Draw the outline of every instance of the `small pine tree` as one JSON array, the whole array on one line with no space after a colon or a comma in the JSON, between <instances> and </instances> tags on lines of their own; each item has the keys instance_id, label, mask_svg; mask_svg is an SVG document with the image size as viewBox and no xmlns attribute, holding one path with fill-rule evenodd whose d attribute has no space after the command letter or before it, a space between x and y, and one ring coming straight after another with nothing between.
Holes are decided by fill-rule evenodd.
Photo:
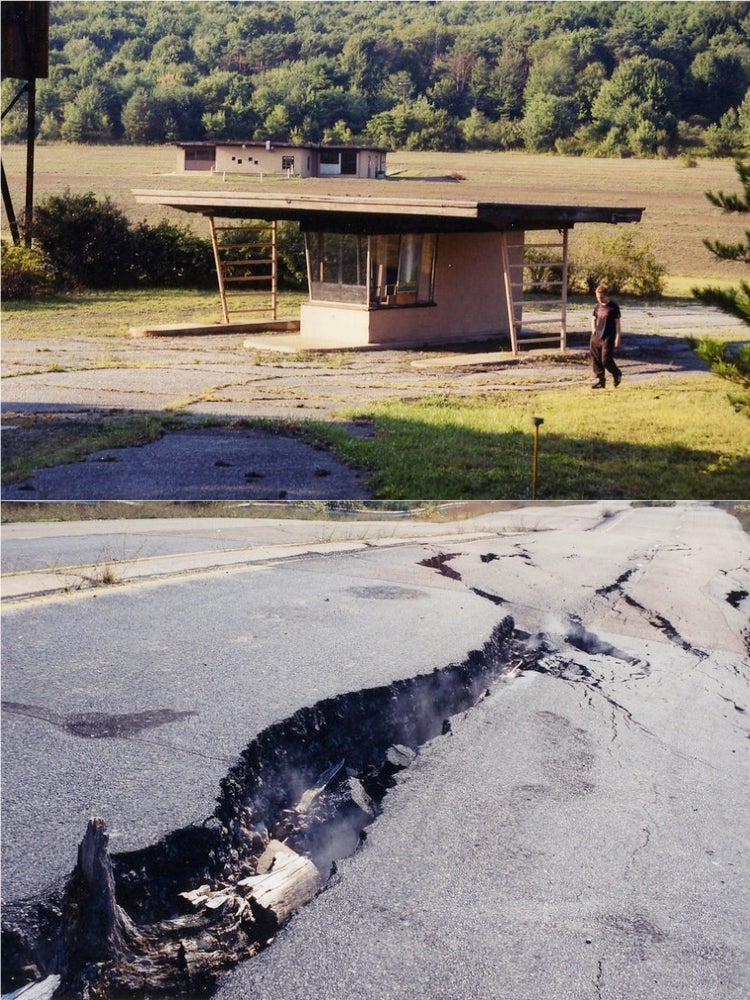
<instances>
[{"instance_id":1,"label":"small pine tree","mask_svg":"<svg viewBox=\"0 0 750 1000\"><path fill-rule=\"evenodd\" d=\"M690 342L697 355L709 363L713 373L742 387L743 393L738 397L729 397L737 409L741 409L750 416L750 345L742 345L733 353L727 345L708 338ZM738 287L727 289L713 287L693 288L691 293L704 304L712 305L750 325L750 282L741 279ZM706 192L707 199L725 212L745 214L750 212L750 164L738 159L735 164L743 189L742 195ZM736 243L727 243L705 239L704 244L718 259L750 264L750 228L744 232L745 239Z\"/></svg>"},{"instance_id":2,"label":"small pine tree","mask_svg":"<svg viewBox=\"0 0 750 1000\"><path fill-rule=\"evenodd\" d=\"M693 295L705 304L716 306L724 312L737 317L750 326L750 282L741 279L738 288L722 289L710 286L692 289ZM726 213L738 213L745 214L750 212L750 164L737 159L735 166L743 188L742 195L706 192L706 199ZM750 228L744 234L744 240L736 243L726 243L704 239L704 244L711 253L719 259L750 264Z\"/></svg>"}]
</instances>

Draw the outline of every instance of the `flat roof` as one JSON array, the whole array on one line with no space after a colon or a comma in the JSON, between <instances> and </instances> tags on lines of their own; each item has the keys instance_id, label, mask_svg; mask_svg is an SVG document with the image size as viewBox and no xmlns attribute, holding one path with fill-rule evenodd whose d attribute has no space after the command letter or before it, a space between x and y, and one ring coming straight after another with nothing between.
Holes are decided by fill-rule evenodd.
<instances>
[{"instance_id":1,"label":"flat roof","mask_svg":"<svg viewBox=\"0 0 750 1000\"><path fill-rule=\"evenodd\" d=\"M295 143L290 140L269 140L271 150L278 148L322 151L329 150L376 151L386 153L390 151L389 147L369 144L321 143ZM248 147L262 149L268 148L265 140L196 140L194 141L177 141L171 144L180 148L215 148L220 147L243 148Z\"/></svg>"},{"instance_id":2,"label":"flat roof","mask_svg":"<svg viewBox=\"0 0 750 1000\"><path fill-rule=\"evenodd\" d=\"M460 231L525 230L571 228L578 223L635 223L641 220L644 207L523 203L441 198L400 198L381 195L294 193L275 191L218 191L206 192L180 190L134 189L133 194L138 204L154 204L209 216L299 221L302 227L315 231L343 231L369 233L428 231ZM374 181L379 186L388 182Z\"/></svg>"}]
</instances>

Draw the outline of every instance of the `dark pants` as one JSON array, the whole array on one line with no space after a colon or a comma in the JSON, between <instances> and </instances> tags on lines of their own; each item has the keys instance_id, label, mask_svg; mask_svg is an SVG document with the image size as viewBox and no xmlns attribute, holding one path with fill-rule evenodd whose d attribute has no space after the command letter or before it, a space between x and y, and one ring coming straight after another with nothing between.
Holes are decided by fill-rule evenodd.
<instances>
[{"instance_id":1,"label":"dark pants","mask_svg":"<svg viewBox=\"0 0 750 1000\"><path fill-rule=\"evenodd\" d=\"M605 371L609 371L613 377L620 377L621 372L614 359L614 340L610 338L599 338L592 336L590 343L593 373L601 383L605 383Z\"/></svg>"}]
</instances>

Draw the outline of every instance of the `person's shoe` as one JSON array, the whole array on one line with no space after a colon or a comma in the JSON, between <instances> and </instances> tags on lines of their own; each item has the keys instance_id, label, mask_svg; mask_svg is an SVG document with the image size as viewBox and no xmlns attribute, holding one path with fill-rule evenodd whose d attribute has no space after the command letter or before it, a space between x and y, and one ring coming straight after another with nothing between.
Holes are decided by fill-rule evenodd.
<instances>
[{"instance_id":1,"label":"person's shoe","mask_svg":"<svg viewBox=\"0 0 750 1000\"><path fill-rule=\"evenodd\" d=\"M601 380L594 382L591 386L592 389L601 389L605 388L605 382Z\"/></svg>"},{"instance_id":2,"label":"person's shoe","mask_svg":"<svg viewBox=\"0 0 750 1000\"><path fill-rule=\"evenodd\" d=\"M618 373L614 375L613 379L614 387L617 388L620 384L622 380L622 372L618 372Z\"/></svg>"}]
</instances>

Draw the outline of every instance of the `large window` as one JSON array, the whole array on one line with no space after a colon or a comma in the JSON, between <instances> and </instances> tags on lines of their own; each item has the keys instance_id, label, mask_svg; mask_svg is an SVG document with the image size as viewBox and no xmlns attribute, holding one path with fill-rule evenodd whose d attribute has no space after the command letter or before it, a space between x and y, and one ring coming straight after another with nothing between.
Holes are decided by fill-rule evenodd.
<instances>
[{"instance_id":1,"label":"large window","mask_svg":"<svg viewBox=\"0 0 750 1000\"><path fill-rule=\"evenodd\" d=\"M195 147L184 149L184 165L186 170L209 170L215 165L216 159L216 151L215 147Z\"/></svg>"},{"instance_id":2,"label":"large window","mask_svg":"<svg viewBox=\"0 0 750 1000\"><path fill-rule=\"evenodd\" d=\"M371 237L370 302L374 307L422 304L432 303L434 296L434 270L436 239L434 234L405 234Z\"/></svg>"},{"instance_id":3,"label":"large window","mask_svg":"<svg viewBox=\"0 0 750 1000\"><path fill-rule=\"evenodd\" d=\"M310 291L311 300L360 304L367 304L367 237L348 234L334 234L310 233L306 237Z\"/></svg>"},{"instance_id":4,"label":"large window","mask_svg":"<svg viewBox=\"0 0 750 1000\"><path fill-rule=\"evenodd\" d=\"M336 151L323 149L320 153L319 164L319 171L320 175L339 175L342 173L340 152Z\"/></svg>"},{"instance_id":5,"label":"large window","mask_svg":"<svg viewBox=\"0 0 750 1000\"><path fill-rule=\"evenodd\" d=\"M431 304L434 299L434 273L437 239L434 234L418 234L363 236L349 234L309 233L306 237L311 300L354 303L376 308Z\"/></svg>"}]
</instances>

